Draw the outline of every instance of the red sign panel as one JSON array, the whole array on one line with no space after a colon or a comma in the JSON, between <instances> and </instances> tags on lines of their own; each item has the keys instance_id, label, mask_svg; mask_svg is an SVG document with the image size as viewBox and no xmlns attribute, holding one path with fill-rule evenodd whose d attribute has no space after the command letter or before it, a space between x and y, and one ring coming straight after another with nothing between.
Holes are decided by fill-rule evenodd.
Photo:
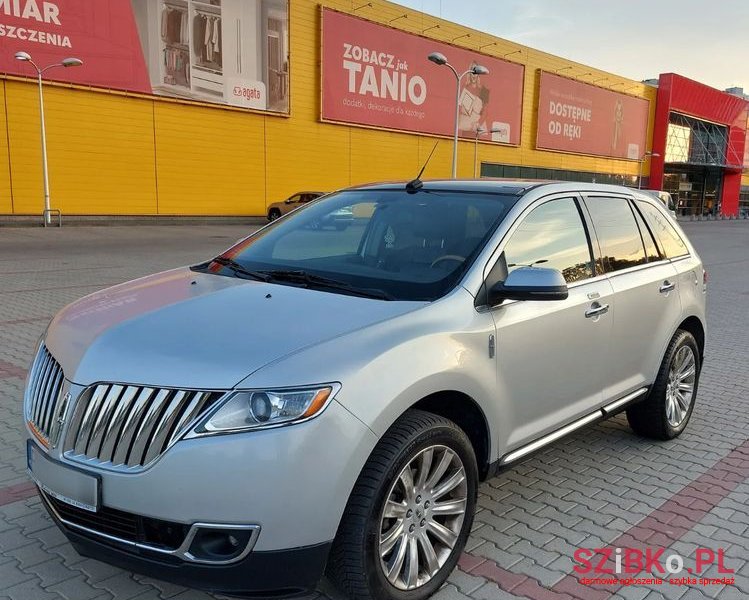
<instances>
[{"instance_id":1,"label":"red sign panel","mask_svg":"<svg viewBox=\"0 0 749 600\"><path fill-rule=\"evenodd\" d=\"M538 113L537 148L634 160L638 160L645 154L649 106L647 100L618 93L549 73L541 72Z\"/></svg>"},{"instance_id":2,"label":"red sign panel","mask_svg":"<svg viewBox=\"0 0 749 600\"><path fill-rule=\"evenodd\" d=\"M462 79L459 100L459 132L462 137L474 138L478 127L487 131L482 139L508 144L517 145L520 139L524 70L523 66L386 27L328 9L323 9L322 86L322 119L327 120L438 135L453 135L456 106L456 79L448 66L441 66L428 61L427 56L433 52L441 52L460 74L477 64L489 68L487 75L467 75Z\"/></svg>"},{"instance_id":3,"label":"red sign panel","mask_svg":"<svg viewBox=\"0 0 749 600\"><path fill-rule=\"evenodd\" d=\"M288 48L288 11L285 3L274 0L257 0L251 3L244 0L0 0L0 72L20 76L37 77L32 65L14 58L16 52L27 52L39 67L58 64L67 57L81 58L84 65L71 68L56 67L45 72L44 78L104 88L141 92L269 111L288 112L289 97Z\"/></svg>"}]
</instances>

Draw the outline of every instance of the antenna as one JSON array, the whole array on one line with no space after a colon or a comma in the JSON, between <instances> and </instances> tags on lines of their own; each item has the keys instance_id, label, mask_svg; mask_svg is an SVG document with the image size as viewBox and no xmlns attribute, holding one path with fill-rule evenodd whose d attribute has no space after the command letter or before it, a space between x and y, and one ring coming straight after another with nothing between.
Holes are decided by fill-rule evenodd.
<instances>
[{"instance_id":1,"label":"antenna","mask_svg":"<svg viewBox=\"0 0 749 600\"><path fill-rule=\"evenodd\" d=\"M433 148L421 169L418 174L416 178L410 181L406 184L406 188L407 192L411 193L415 192L423 187L423 183L420 179L437 147L439 142L435 142L435 144Z\"/></svg>"}]
</instances>

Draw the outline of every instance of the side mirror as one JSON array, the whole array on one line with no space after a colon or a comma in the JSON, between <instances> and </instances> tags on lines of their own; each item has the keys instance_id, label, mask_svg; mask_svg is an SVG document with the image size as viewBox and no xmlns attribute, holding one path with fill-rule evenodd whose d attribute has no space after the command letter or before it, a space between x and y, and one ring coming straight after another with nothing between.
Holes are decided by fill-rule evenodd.
<instances>
[{"instance_id":1,"label":"side mirror","mask_svg":"<svg viewBox=\"0 0 749 600\"><path fill-rule=\"evenodd\" d=\"M283 202L286 204L292 204L294 201L292 199L288 199Z\"/></svg>"},{"instance_id":2,"label":"side mirror","mask_svg":"<svg viewBox=\"0 0 749 600\"><path fill-rule=\"evenodd\" d=\"M566 282L561 272L555 269L536 267L520 267L509 274L504 282L498 282L489 290L488 299L490 305L498 304L503 300L536 300L547 301L568 299L568 290Z\"/></svg>"}]
</instances>

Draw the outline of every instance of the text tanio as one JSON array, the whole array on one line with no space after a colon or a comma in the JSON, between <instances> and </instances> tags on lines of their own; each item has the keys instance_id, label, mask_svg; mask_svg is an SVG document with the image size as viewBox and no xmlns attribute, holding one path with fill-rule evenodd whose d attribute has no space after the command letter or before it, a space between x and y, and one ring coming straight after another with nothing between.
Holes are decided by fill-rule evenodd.
<instances>
[{"instance_id":1,"label":"text tanio","mask_svg":"<svg viewBox=\"0 0 749 600\"><path fill-rule=\"evenodd\" d=\"M408 62L398 60L391 54L350 44L344 42L343 63L343 68L348 71L348 92L365 96L370 95L376 98L387 98L401 102L409 102L417 106L423 104L426 99L427 89L425 80L418 75L408 76Z\"/></svg>"}]
</instances>

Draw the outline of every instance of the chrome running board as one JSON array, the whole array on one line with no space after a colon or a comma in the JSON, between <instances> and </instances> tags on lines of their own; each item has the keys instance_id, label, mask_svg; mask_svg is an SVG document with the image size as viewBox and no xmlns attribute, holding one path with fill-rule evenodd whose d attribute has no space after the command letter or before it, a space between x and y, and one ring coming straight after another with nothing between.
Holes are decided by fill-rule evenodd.
<instances>
[{"instance_id":1,"label":"chrome running board","mask_svg":"<svg viewBox=\"0 0 749 600\"><path fill-rule=\"evenodd\" d=\"M504 466L521 458L559 439L592 422L609 416L619 408L638 398L647 392L648 388L643 387L571 423L517 449L505 455L500 461L500 466Z\"/></svg>"}]
</instances>

